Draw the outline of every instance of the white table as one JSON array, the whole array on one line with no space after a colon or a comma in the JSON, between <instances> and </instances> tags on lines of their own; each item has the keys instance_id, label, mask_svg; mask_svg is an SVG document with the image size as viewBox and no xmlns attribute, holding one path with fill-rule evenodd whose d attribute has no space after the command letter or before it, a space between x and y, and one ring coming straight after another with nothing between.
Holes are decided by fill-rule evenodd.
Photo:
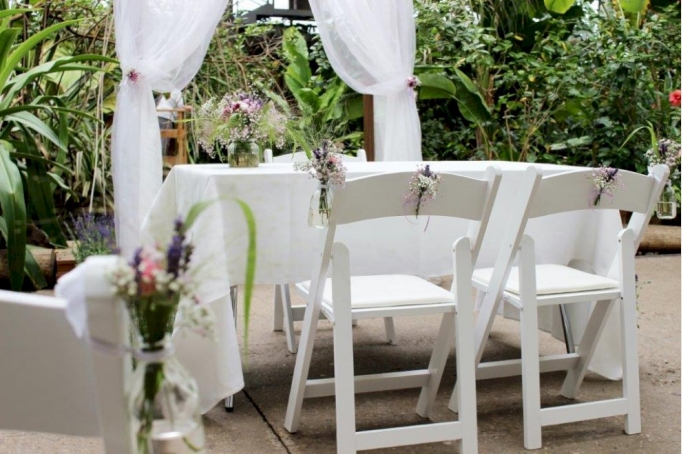
<instances>
[{"instance_id":1,"label":"white table","mask_svg":"<svg viewBox=\"0 0 682 454\"><path fill-rule=\"evenodd\" d=\"M145 222L144 232L157 238L169 237L173 219L186 213L196 201L222 198L199 218L191 232L196 248L193 261L199 265L200 297L219 312L220 342L216 345L196 339L178 346L180 357L197 379L205 402L204 408L239 390L243 385L237 342L229 300L230 285L243 284L245 275L246 225L239 207L230 199L236 197L246 202L254 212L257 224L257 257L256 284L292 283L310 279L319 230L307 226L307 212L310 198L316 187L316 181L303 172L294 172L292 164L263 164L253 169L232 169L225 165L176 165L169 174ZM465 233L466 223L442 218L430 219L426 236L424 230L427 216L420 216L419 223L408 217L375 220L339 228L336 238L348 246L351 252L351 265L353 274L401 273L429 276L452 274L451 247L454 240ZM535 238L538 263L567 263L577 260L591 265L598 274L606 275L616 252L616 233L622 226L617 212L585 210L532 220L526 230ZM515 191L528 164L504 162L472 162L446 161L429 163L434 171L448 172L482 178L486 168L493 164L502 169L503 176L498 198L476 267L493 266L507 218L513 204ZM619 336L616 323L609 322L592 364L592 369L612 379L620 378ZM347 178L352 178L377 173L416 170L417 162L348 162ZM575 340L579 341L591 307L569 307ZM559 313L548 312L541 317L543 328L562 338ZM575 169L567 166L540 165L545 175ZM400 247L395 247L397 237L401 240ZM613 242L599 240L613 237Z\"/></svg>"}]
</instances>

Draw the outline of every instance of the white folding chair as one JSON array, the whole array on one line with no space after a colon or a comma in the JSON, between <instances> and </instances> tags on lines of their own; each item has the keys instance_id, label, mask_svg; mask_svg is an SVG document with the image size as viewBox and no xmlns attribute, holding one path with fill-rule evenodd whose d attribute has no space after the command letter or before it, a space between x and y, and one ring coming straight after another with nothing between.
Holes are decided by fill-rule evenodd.
<instances>
[{"instance_id":1,"label":"white folding chair","mask_svg":"<svg viewBox=\"0 0 682 454\"><path fill-rule=\"evenodd\" d=\"M297 347L293 325L293 321L302 321L305 310L305 305L297 306L292 306L291 301L289 284L276 284L274 294L274 307L273 330L278 331L284 330L287 338L287 345L290 352L297 353ZM276 163L299 162L308 160L306 153L302 151L291 154L287 154L274 157L271 149L266 149L264 153L264 159L266 163ZM395 329L393 320L390 316L384 319L387 342L391 344L395 343ZM357 149L357 156L342 154L342 161L346 162L350 161L365 162L368 160L364 149Z\"/></svg>"},{"instance_id":2,"label":"white folding chair","mask_svg":"<svg viewBox=\"0 0 682 454\"><path fill-rule=\"evenodd\" d=\"M407 172L376 175L348 181L344 189L337 192L327 230L321 234L320 249L311 281L297 284L297 288L308 296L301 340L301 350L297 357L284 427L290 432L297 432L304 398L336 395L337 452L352 453L361 450L462 439L462 452L477 452L477 435L475 383L473 364L473 307L470 279L500 181L500 171L490 167L482 180L443 173L437 199L430 202L424 215L453 217L471 220L468 235L454 241L454 279L451 292L416 276L400 275L350 276L350 260L348 250L344 244L334 242L337 226L378 218L404 216L403 196L412 173ZM427 369L360 376L354 377L353 360L352 321L356 319L435 314L444 314ZM456 334L457 372L462 383L459 421L356 432L355 413L355 393L412 388L422 388L416 411L420 416L429 417L453 339L453 329ZM318 321L321 312L333 323L334 351L334 379L307 379ZM329 263L333 262L331 279L326 279Z\"/></svg>"},{"instance_id":3,"label":"white folding chair","mask_svg":"<svg viewBox=\"0 0 682 454\"><path fill-rule=\"evenodd\" d=\"M625 414L625 433L630 434L641 433L637 341L637 321L634 259L636 251L669 173L668 166L659 165L647 176L625 171L618 171L624 187L615 189L612 197L604 195L597 206L591 206L595 196L591 169L548 176L524 193L529 203L517 211L517 219L511 222L507 240L498 257L495 268L476 270L473 275L473 286L486 293L476 328L476 363L480 362L493 321L501 300L513 306L519 311L521 324L521 359L481 363L477 367L477 379L483 379L522 375L523 391L524 445L528 450L542 447L541 427ZM528 219L584 209L615 209L633 213L629 225L618 234L618 253L607 276L592 274L561 264L536 264L533 239L523 233ZM573 400L582 382L610 312L619 301L623 375L623 397L598 401L546 408L541 408L539 374L544 372L568 370L560 394ZM538 324L538 307L592 302L596 302L579 344L573 353L539 357ZM458 395L453 393L449 409L456 411ZM512 262L518 250L518 267L512 267Z\"/></svg>"},{"instance_id":4,"label":"white folding chair","mask_svg":"<svg viewBox=\"0 0 682 454\"><path fill-rule=\"evenodd\" d=\"M73 312L64 299L39 295L0 291L0 429L46 432L80 436L103 436L106 451L112 453L135 453L130 427L124 384L129 376L132 362L129 357L113 355L90 349L89 341L76 335L69 320L78 315L78 311ZM112 296L111 285L105 281L104 272L112 263L113 257L88 258L81 271L85 273L85 291L88 309L88 327L90 336L103 342L117 345L126 342L128 332L123 304Z\"/></svg>"}]
</instances>

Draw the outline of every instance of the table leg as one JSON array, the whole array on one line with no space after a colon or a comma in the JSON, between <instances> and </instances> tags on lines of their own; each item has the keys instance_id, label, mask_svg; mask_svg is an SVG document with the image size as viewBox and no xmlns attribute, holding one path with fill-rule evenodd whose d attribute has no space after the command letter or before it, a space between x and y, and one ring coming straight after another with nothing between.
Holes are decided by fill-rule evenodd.
<instances>
[{"instance_id":1,"label":"table leg","mask_svg":"<svg viewBox=\"0 0 682 454\"><path fill-rule=\"evenodd\" d=\"M237 325L237 310L238 290L238 286L230 286L230 297L233 314L235 324L235 328ZM228 412L233 412L234 408L234 395L229 395L231 396L226 397L224 403L225 410Z\"/></svg>"}]
</instances>

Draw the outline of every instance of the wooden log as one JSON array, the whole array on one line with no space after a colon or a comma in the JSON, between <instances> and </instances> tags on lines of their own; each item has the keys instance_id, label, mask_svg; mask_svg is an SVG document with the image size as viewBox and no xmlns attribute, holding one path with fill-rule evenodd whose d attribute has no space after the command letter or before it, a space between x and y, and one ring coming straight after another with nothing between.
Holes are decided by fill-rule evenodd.
<instances>
[{"instance_id":1,"label":"wooden log","mask_svg":"<svg viewBox=\"0 0 682 454\"><path fill-rule=\"evenodd\" d=\"M681 230L680 226L653 225L648 226L639 248L639 252L679 253L681 249Z\"/></svg>"},{"instance_id":2,"label":"wooden log","mask_svg":"<svg viewBox=\"0 0 682 454\"><path fill-rule=\"evenodd\" d=\"M56 255L54 249L35 248L30 251L36 260L41 271L47 282L49 288L55 285L56 279ZM8 252L5 248L0 251L0 288L9 288L9 275Z\"/></svg>"},{"instance_id":3,"label":"wooden log","mask_svg":"<svg viewBox=\"0 0 682 454\"><path fill-rule=\"evenodd\" d=\"M56 278L57 280L70 271L74 269L76 265L76 261L73 255L71 247L72 247L72 242L69 242L69 248L56 250L56 260L57 264L56 273Z\"/></svg>"}]
</instances>

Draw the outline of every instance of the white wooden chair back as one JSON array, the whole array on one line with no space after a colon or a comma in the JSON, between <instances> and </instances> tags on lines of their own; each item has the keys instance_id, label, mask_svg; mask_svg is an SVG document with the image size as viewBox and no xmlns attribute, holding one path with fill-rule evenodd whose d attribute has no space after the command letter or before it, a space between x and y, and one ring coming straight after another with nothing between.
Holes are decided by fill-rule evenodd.
<instances>
[{"instance_id":1,"label":"white wooden chair back","mask_svg":"<svg viewBox=\"0 0 682 454\"><path fill-rule=\"evenodd\" d=\"M0 291L0 429L45 432L82 436L103 436L107 453L126 453L133 452L125 393L125 384L131 368L130 357L91 350L87 337L78 339L70 322L69 305L65 299L39 295ZM89 335L102 341L119 345L127 340L126 317L121 303L113 297L110 284L105 281L104 273L113 263L114 257L89 258L80 271L88 308L88 321Z\"/></svg>"},{"instance_id":2,"label":"white wooden chair back","mask_svg":"<svg viewBox=\"0 0 682 454\"><path fill-rule=\"evenodd\" d=\"M637 247L653 212L655 204L660 196L669 175L669 168L665 165L656 165L649 176L619 169L618 175L619 183L623 186L613 190L611 195L601 195L598 205L594 206L594 201L597 194L593 181L593 170L583 170L558 174L546 177L540 183L537 192L530 203L528 218L535 218L559 213L589 209L593 210L614 209L633 213L628 227L635 231L635 247Z\"/></svg>"},{"instance_id":3,"label":"white wooden chair back","mask_svg":"<svg viewBox=\"0 0 682 454\"><path fill-rule=\"evenodd\" d=\"M305 152L301 151L295 153L273 156L273 153L271 149L265 149L264 154L264 163L277 163L298 162L307 161L309 158ZM352 161L363 162L367 162L367 157L364 149L357 149L357 156L354 156L345 154L341 154L342 161L347 162Z\"/></svg>"}]
</instances>

